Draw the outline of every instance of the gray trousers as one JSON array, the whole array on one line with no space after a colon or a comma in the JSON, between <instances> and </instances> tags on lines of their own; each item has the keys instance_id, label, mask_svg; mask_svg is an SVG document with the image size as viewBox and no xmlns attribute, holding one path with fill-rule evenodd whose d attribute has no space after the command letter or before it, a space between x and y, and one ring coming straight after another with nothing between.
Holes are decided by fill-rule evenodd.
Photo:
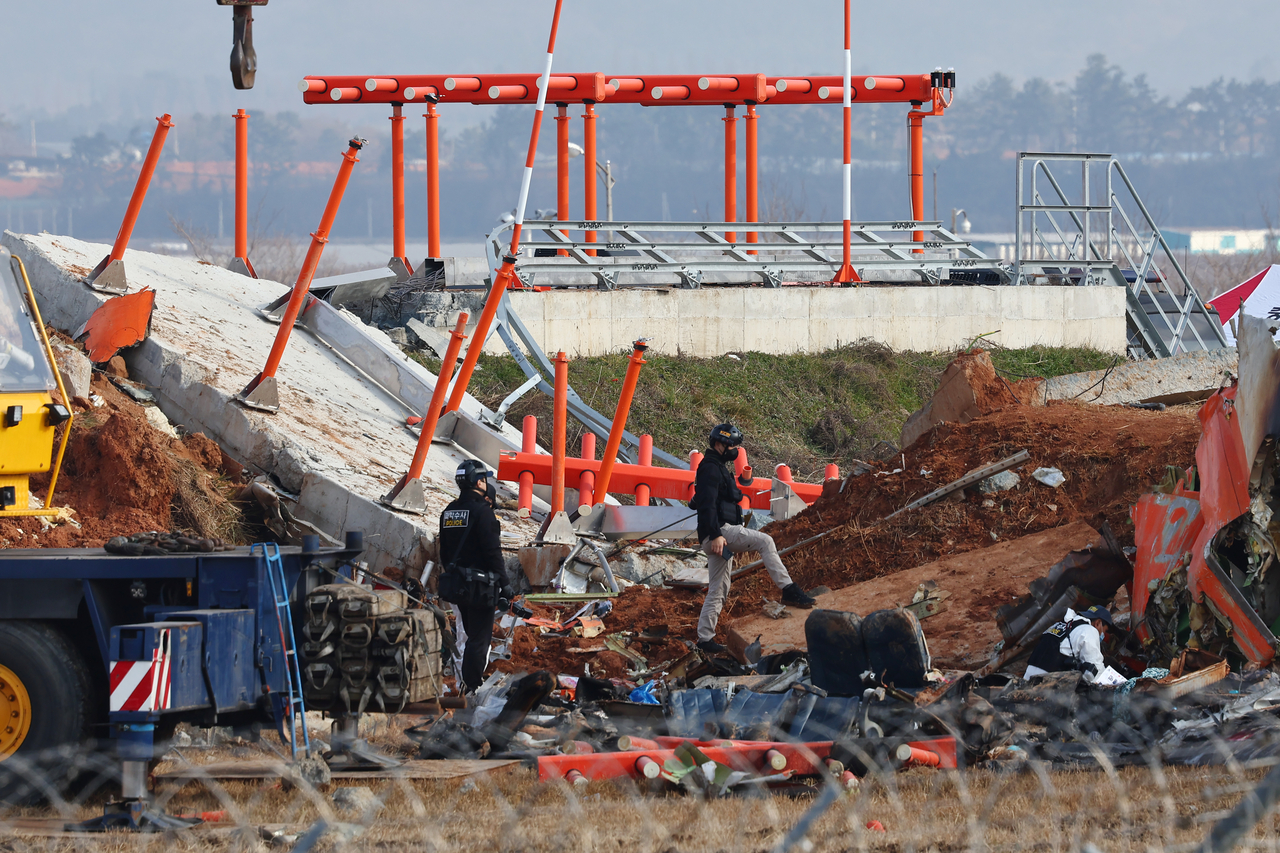
<instances>
[{"instance_id":1,"label":"gray trousers","mask_svg":"<svg viewBox=\"0 0 1280 853\"><path fill-rule=\"evenodd\" d=\"M713 640L720 614L729 592L735 553L758 551L771 578L780 590L793 583L780 558L772 537L760 531L749 529L740 525L722 525L720 533L727 541L723 553L720 557L707 550L711 539L703 540L701 545L708 558L709 584L699 620L697 634L699 641Z\"/></svg>"}]
</instances>

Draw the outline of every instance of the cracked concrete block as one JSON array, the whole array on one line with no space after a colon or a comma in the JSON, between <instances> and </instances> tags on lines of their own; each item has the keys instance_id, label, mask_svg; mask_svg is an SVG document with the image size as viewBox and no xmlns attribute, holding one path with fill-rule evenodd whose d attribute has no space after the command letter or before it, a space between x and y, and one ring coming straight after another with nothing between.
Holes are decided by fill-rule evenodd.
<instances>
[{"instance_id":1,"label":"cracked concrete block","mask_svg":"<svg viewBox=\"0 0 1280 853\"><path fill-rule=\"evenodd\" d=\"M54 342L52 346L54 357L63 380L69 398L81 397L88 399L92 374L92 365L87 356L74 346L60 342Z\"/></svg>"}]
</instances>

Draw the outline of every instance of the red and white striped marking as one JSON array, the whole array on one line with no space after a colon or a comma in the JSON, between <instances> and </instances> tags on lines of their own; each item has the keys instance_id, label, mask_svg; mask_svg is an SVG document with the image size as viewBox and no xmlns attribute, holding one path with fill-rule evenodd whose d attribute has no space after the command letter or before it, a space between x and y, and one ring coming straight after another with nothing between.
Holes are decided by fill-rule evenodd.
<instances>
[{"instance_id":1,"label":"red and white striped marking","mask_svg":"<svg viewBox=\"0 0 1280 853\"><path fill-rule=\"evenodd\" d=\"M158 646L153 651L151 660L131 661L112 661L110 669L110 711L154 711L170 708L170 660L170 629L160 629L158 633Z\"/></svg>"}]
</instances>

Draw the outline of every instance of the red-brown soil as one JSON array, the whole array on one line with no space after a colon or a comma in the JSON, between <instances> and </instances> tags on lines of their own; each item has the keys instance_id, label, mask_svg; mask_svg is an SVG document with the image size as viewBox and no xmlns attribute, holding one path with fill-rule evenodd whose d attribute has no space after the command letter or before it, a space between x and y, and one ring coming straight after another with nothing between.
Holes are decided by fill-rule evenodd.
<instances>
[{"instance_id":1,"label":"red-brown soil","mask_svg":"<svg viewBox=\"0 0 1280 853\"><path fill-rule=\"evenodd\" d=\"M144 408L111 384L103 374L94 373L91 390L103 400L102 405L87 408L76 404L72 433L56 485L54 507L70 506L76 524L60 522L46 532L38 518L0 518L0 547L101 547L109 537L156 530L165 531L185 525L176 524L173 515L178 478L184 473L195 477L196 487L212 493L226 474L238 475L240 470L230 470L218 445L202 434L191 434L177 440L156 429L145 419ZM33 494L42 501L47 494L50 475L33 475L30 482Z\"/></svg>"}]
</instances>

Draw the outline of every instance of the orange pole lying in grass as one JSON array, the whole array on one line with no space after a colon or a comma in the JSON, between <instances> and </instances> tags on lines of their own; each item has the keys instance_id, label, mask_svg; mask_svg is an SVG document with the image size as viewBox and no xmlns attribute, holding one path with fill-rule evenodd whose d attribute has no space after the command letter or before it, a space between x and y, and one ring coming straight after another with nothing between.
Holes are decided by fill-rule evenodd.
<instances>
[{"instance_id":1,"label":"orange pole lying in grass","mask_svg":"<svg viewBox=\"0 0 1280 853\"><path fill-rule=\"evenodd\" d=\"M388 499L398 494L408 480L417 479L421 477L449 383L449 379L457 360L462 341L465 337L465 327L468 317L467 313L461 313L453 331L438 373L431 400L421 425L421 431L408 472L391 492Z\"/></svg>"},{"instance_id":2,"label":"orange pole lying in grass","mask_svg":"<svg viewBox=\"0 0 1280 853\"><path fill-rule=\"evenodd\" d=\"M424 115L426 122L427 197L428 213L428 254L432 259L440 258L439 195L439 162L438 117L434 99L428 103L427 111Z\"/></svg>"},{"instance_id":3,"label":"orange pole lying in grass","mask_svg":"<svg viewBox=\"0 0 1280 853\"><path fill-rule=\"evenodd\" d=\"M555 360L553 412L551 514L564 511L565 483L565 453L567 417L568 361L563 351L559 351Z\"/></svg>"},{"instance_id":4,"label":"orange pole lying in grass","mask_svg":"<svg viewBox=\"0 0 1280 853\"><path fill-rule=\"evenodd\" d=\"M402 108L401 103L393 103L391 143L391 162L393 233L393 257L400 259L410 274L414 271L406 256L405 241L404 197L404 136Z\"/></svg>"},{"instance_id":5,"label":"orange pole lying in grass","mask_svg":"<svg viewBox=\"0 0 1280 853\"><path fill-rule=\"evenodd\" d=\"M536 155L538 139L545 106L553 59L554 47L563 0L556 0L544 69L539 82L538 95L510 245L508 254L503 257L501 266L497 272L471 340L447 407L447 411L455 411L460 407L472 374L478 361L494 317L502 298L514 277L514 267L519 251L519 244Z\"/></svg>"},{"instance_id":6,"label":"orange pole lying in grass","mask_svg":"<svg viewBox=\"0 0 1280 853\"><path fill-rule=\"evenodd\" d=\"M166 113L157 119L157 127L144 160L123 220L107 262L122 259L127 247L160 156L169 130L173 125L170 114Z\"/></svg>"},{"instance_id":7,"label":"orange pole lying in grass","mask_svg":"<svg viewBox=\"0 0 1280 853\"><path fill-rule=\"evenodd\" d=\"M520 472L517 479L518 485L518 516L522 518L530 518L532 511L533 489L535 478L534 473L528 469ZM531 454L536 452L537 436L537 417L529 415L522 420L522 452Z\"/></svg>"},{"instance_id":8,"label":"orange pole lying in grass","mask_svg":"<svg viewBox=\"0 0 1280 853\"><path fill-rule=\"evenodd\" d=\"M602 459L601 468L597 477L594 497L597 504L604 503L613 469L617 462L617 456L625 426L641 367L645 362L643 356L648 344L641 340L633 343L633 353L630 358L611 428Z\"/></svg>"},{"instance_id":9,"label":"orange pole lying in grass","mask_svg":"<svg viewBox=\"0 0 1280 853\"><path fill-rule=\"evenodd\" d=\"M284 353L293 327L304 303L332 225L337 213L354 165L358 161L357 152L361 150L366 140L357 137L350 140L348 151L344 153L340 168L318 228L312 235L312 241L293 289L264 369L241 393L241 400L255 389L265 378L274 377Z\"/></svg>"},{"instance_id":10,"label":"orange pole lying in grass","mask_svg":"<svg viewBox=\"0 0 1280 853\"><path fill-rule=\"evenodd\" d=\"M579 514L583 515L590 511L593 504L593 498L595 478L595 471L586 468L579 474ZM594 461L595 457L596 436L590 432L584 432L581 438L581 448L580 459Z\"/></svg>"}]
</instances>

